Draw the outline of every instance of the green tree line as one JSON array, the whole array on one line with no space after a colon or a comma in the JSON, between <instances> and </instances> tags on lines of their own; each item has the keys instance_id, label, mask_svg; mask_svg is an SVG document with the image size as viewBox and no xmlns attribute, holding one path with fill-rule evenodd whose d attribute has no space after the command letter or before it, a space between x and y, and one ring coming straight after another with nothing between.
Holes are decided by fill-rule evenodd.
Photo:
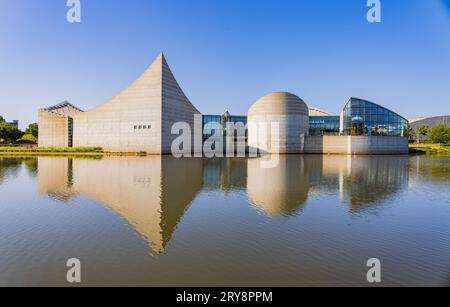
<instances>
[{"instance_id":1,"label":"green tree line","mask_svg":"<svg viewBox=\"0 0 450 307\"><path fill-rule=\"evenodd\" d=\"M24 132L17 128L6 123L4 117L0 115L0 144L5 144L28 143L37 143L38 135L38 124L36 123L30 124Z\"/></svg>"},{"instance_id":2,"label":"green tree line","mask_svg":"<svg viewBox=\"0 0 450 307\"><path fill-rule=\"evenodd\" d=\"M429 126L422 126L417 129L418 130L414 132L419 143L421 137L426 138L428 139L428 143L438 144L442 144L445 145L450 144L450 125L443 124L439 124L435 126L430 128Z\"/></svg>"}]
</instances>

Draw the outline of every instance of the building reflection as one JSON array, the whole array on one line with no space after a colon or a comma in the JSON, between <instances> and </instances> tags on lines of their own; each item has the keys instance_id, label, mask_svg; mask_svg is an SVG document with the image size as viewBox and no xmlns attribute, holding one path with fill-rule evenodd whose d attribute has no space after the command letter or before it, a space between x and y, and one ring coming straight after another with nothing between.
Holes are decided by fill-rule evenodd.
<instances>
[{"instance_id":1,"label":"building reflection","mask_svg":"<svg viewBox=\"0 0 450 307\"><path fill-rule=\"evenodd\" d=\"M30 167L37 164L39 192L63 202L68 202L79 194L84 195L105 205L124 218L146 241L155 253L163 253L184 213L200 191L205 190L221 191L226 195L233 192L246 191L250 202L254 207L272 217L282 216L287 217L299 214L310 199L317 200L315 195L339 195L338 200L347 205L350 214L358 214L370 212L407 187L409 178L408 169L408 157L390 156L362 156L288 155L279 157L279 164L274 168L261 168L261 161L269 158L246 159L177 159L169 157L105 157L101 159L54 157L39 157ZM0 175L4 172L0 167Z\"/></svg>"},{"instance_id":2,"label":"building reflection","mask_svg":"<svg viewBox=\"0 0 450 307\"><path fill-rule=\"evenodd\" d=\"M40 157L38 162L39 172L39 191L61 201L66 201L78 193L84 195L105 205L124 218L148 243L154 252L163 253L165 248L185 211L202 187L202 161L198 159L182 160L164 157L133 158L107 157L100 160L87 159L53 158Z\"/></svg>"},{"instance_id":3,"label":"building reflection","mask_svg":"<svg viewBox=\"0 0 450 307\"><path fill-rule=\"evenodd\" d=\"M45 194L52 198L63 202L68 201L77 195L77 191L73 188L73 159L65 157L58 158L54 157L37 157L38 171L38 193Z\"/></svg>"},{"instance_id":4,"label":"building reflection","mask_svg":"<svg viewBox=\"0 0 450 307\"><path fill-rule=\"evenodd\" d=\"M329 190L338 190L342 202L348 204L350 214L360 214L375 210L382 204L407 188L409 177L407 156L329 156L322 156L322 176L316 183L317 188Z\"/></svg>"},{"instance_id":5,"label":"building reflection","mask_svg":"<svg viewBox=\"0 0 450 307\"><path fill-rule=\"evenodd\" d=\"M361 214L375 212L381 204L385 203L407 188L409 179L408 156L371 156L305 155L303 156L280 156L280 163L274 169L262 169L260 163L263 158L248 160L248 173L247 192L252 203L257 207L271 216L291 216L301 211L306 202L317 194L338 193L341 202L347 204L350 214Z\"/></svg>"},{"instance_id":6,"label":"building reflection","mask_svg":"<svg viewBox=\"0 0 450 307\"><path fill-rule=\"evenodd\" d=\"M203 159L203 178L204 184L203 188L209 190L220 190L227 194L234 190L245 190L247 183L247 159L241 158L218 158L214 159Z\"/></svg>"},{"instance_id":7,"label":"building reflection","mask_svg":"<svg viewBox=\"0 0 450 307\"><path fill-rule=\"evenodd\" d=\"M261 161L271 159L271 157L265 157L248 160L248 169L247 190L249 198L254 206L271 216L288 216L293 215L300 211L307 201L310 186L309 181L309 168L303 156L298 155L296 156L289 155L287 156L280 156L278 165L273 168L261 168Z\"/></svg>"}]
</instances>

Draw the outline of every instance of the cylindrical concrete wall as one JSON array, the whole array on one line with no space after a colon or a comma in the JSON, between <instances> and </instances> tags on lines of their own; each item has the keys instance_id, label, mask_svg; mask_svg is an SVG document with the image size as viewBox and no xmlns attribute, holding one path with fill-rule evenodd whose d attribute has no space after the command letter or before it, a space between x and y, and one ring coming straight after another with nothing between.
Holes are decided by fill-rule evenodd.
<instances>
[{"instance_id":1,"label":"cylindrical concrete wall","mask_svg":"<svg viewBox=\"0 0 450 307\"><path fill-rule=\"evenodd\" d=\"M248 113L248 143L250 150L256 149L261 153L278 153L282 154L299 153L303 152L304 141L304 137L308 135L309 129L309 111L305 102L295 95L284 92L275 92L267 95L258 100L250 109Z\"/></svg>"}]
</instances>

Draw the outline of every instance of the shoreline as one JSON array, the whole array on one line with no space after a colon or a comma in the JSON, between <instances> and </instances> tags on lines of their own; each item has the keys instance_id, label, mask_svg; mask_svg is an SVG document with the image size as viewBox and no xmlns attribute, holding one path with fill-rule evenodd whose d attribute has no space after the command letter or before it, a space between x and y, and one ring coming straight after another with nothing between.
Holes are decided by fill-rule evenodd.
<instances>
[{"instance_id":1,"label":"shoreline","mask_svg":"<svg viewBox=\"0 0 450 307\"><path fill-rule=\"evenodd\" d=\"M20 151L6 152L8 151L2 152L0 150L0 156L156 156L156 155L137 153L125 153L103 152L36 152L28 151L18 152Z\"/></svg>"},{"instance_id":2,"label":"shoreline","mask_svg":"<svg viewBox=\"0 0 450 307\"><path fill-rule=\"evenodd\" d=\"M25 151L21 152L17 151L7 152L8 151L2 152L0 150L0 157L11 156L70 156L103 157L111 156L118 157L160 157L172 156L169 154L156 154L137 152L39 152ZM314 153L302 154L304 153L292 154L295 155L330 155L343 156L341 155L350 156L419 156L450 156L449 153L430 152L419 150L412 148L409 153L401 154L360 154L356 155L352 154L326 153ZM223 158L234 158L232 157L227 157L224 154Z\"/></svg>"},{"instance_id":3,"label":"shoreline","mask_svg":"<svg viewBox=\"0 0 450 307\"><path fill-rule=\"evenodd\" d=\"M170 154L156 154L149 152L122 152L104 151L100 147L84 148L79 148L74 150L67 148L58 149L56 148L45 148L41 149L31 148L22 148L18 147L17 149L10 148L3 150L0 146L0 157L3 156L79 156L94 157L115 156L119 157L122 156L126 157L165 156L170 156ZM360 154L334 153L329 152L315 153L297 153L294 155L338 155L361 156L395 156L402 155L415 156L419 155L440 156L450 156L450 146L430 144L409 144L409 153L389 154L366 154L362 153ZM223 158L227 158L225 152Z\"/></svg>"}]
</instances>

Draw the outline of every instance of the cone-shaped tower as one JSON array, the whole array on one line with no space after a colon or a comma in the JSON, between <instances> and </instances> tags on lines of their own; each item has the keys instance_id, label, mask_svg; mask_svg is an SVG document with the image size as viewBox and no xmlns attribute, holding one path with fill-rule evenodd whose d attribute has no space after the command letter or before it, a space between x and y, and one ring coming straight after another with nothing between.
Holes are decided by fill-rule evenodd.
<instances>
[{"instance_id":1,"label":"cone-shaped tower","mask_svg":"<svg viewBox=\"0 0 450 307\"><path fill-rule=\"evenodd\" d=\"M172 140L177 136L171 134L172 125L176 122L185 122L190 125L192 134L194 133L194 114L201 114L191 103L181 89L174 77L162 52L145 72L125 90L105 103L89 111L74 116L74 146L99 146L108 151L131 152L143 151L153 154L170 154Z\"/></svg>"}]
</instances>

